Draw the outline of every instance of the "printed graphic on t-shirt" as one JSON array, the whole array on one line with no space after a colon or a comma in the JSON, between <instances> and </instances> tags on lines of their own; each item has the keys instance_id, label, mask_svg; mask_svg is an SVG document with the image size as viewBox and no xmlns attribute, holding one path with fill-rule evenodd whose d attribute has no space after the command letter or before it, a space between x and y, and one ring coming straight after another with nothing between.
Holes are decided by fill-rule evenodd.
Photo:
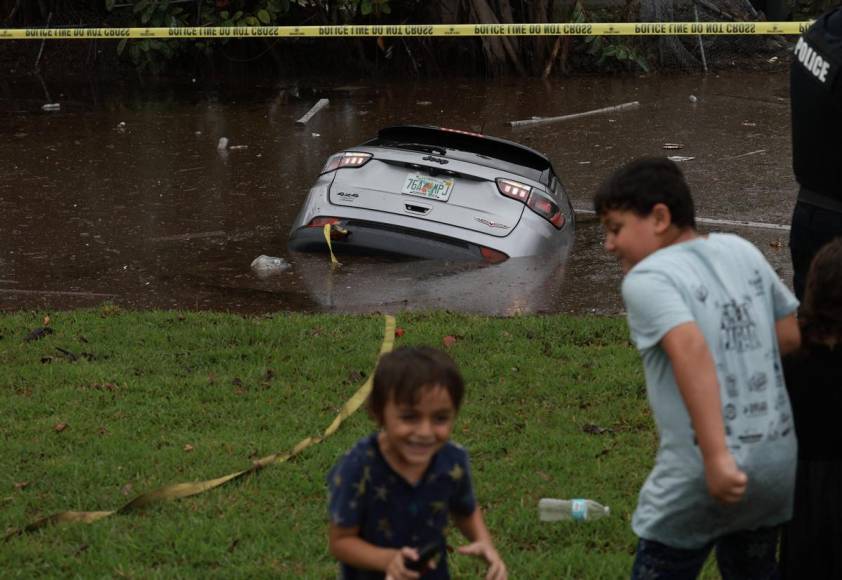
<instances>
[{"instance_id":1,"label":"printed graphic on t-shirt","mask_svg":"<svg viewBox=\"0 0 842 580\"><path fill-rule=\"evenodd\" d=\"M760 348L761 344L757 336L756 324L752 315L752 303L748 300L742 303L738 303L733 299L729 302L725 303L722 307L720 327L720 345L726 351L733 351L740 353Z\"/></svg>"},{"instance_id":2,"label":"printed graphic on t-shirt","mask_svg":"<svg viewBox=\"0 0 842 580\"><path fill-rule=\"evenodd\" d=\"M763 296L764 292L763 280L759 270L754 269L754 277L749 279L749 283L754 290L755 296Z\"/></svg>"},{"instance_id":3,"label":"printed graphic on t-shirt","mask_svg":"<svg viewBox=\"0 0 842 580\"><path fill-rule=\"evenodd\" d=\"M735 375L729 373L724 377L724 381L727 395L731 398L735 398L739 395L739 391L737 387L737 379Z\"/></svg>"},{"instance_id":4,"label":"printed graphic on t-shirt","mask_svg":"<svg viewBox=\"0 0 842 580\"><path fill-rule=\"evenodd\" d=\"M730 403L724 406L723 415L727 421L731 421L735 419L737 414L735 405Z\"/></svg>"},{"instance_id":5,"label":"printed graphic on t-shirt","mask_svg":"<svg viewBox=\"0 0 842 580\"><path fill-rule=\"evenodd\" d=\"M695 296L698 301L704 304L709 294L709 292L706 286L702 284L698 286L695 290Z\"/></svg>"},{"instance_id":6,"label":"printed graphic on t-shirt","mask_svg":"<svg viewBox=\"0 0 842 580\"><path fill-rule=\"evenodd\" d=\"M762 417L768 415L768 405L766 401L748 402L743 408L743 413L746 417L753 418Z\"/></svg>"},{"instance_id":7,"label":"printed graphic on t-shirt","mask_svg":"<svg viewBox=\"0 0 842 580\"><path fill-rule=\"evenodd\" d=\"M754 392L761 392L765 391L768 382L767 375L762 372L756 372L750 377L749 382L749 391Z\"/></svg>"}]
</instances>

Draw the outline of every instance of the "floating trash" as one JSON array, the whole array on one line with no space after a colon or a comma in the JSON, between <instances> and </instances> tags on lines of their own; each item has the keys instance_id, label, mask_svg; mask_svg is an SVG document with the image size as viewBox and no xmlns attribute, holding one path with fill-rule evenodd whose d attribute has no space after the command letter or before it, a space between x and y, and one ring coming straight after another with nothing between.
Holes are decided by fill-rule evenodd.
<instances>
[{"instance_id":1,"label":"floating trash","mask_svg":"<svg viewBox=\"0 0 842 580\"><path fill-rule=\"evenodd\" d=\"M292 266L283 258L260 255L252 261L251 268L260 279L265 278L282 272L290 268Z\"/></svg>"}]
</instances>

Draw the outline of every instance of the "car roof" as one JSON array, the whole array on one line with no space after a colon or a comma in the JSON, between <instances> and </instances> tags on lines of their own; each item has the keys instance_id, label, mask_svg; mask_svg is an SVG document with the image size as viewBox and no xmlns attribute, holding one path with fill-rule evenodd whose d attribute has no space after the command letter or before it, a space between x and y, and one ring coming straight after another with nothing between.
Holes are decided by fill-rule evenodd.
<instances>
[{"instance_id":1,"label":"car roof","mask_svg":"<svg viewBox=\"0 0 842 580\"><path fill-rule=\"evenodd\" d=\"M384 142L417 142L466 151L530 168L542 173L553 167L546 156L528 147L503 139L465 131L425 125L400 125L381 129L378 133L378 137L366 144L374 145Z\"/></svg>"}]
</instances>

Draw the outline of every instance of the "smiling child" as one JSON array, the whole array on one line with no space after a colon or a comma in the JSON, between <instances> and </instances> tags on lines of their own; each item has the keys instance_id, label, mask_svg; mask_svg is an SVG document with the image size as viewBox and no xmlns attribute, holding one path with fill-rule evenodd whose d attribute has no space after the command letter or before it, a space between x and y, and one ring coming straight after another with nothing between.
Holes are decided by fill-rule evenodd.
<instances>
[{"instance_id":1,"label":"smiling child","mask_svg":"<svg viewBox=\"0 0 842 580\"><path fill-rule=\"evenodd\" d=\"M362 439L337 462L328 475L330 523L329 546L331 554L341 562L342 579L384 578L398 580L421 578L449 578L444 532L450 517L471 543L458 549L459 553L481 557L488 562L488 580L504 580L507 576L506 568L495 548L474 495L467 451L449 440L464 393L463 380L453 360L441 351L424 347L398 349L381 357L376 371L368 404L370 414L380 427L379 431ZM432 558L427 562L418 562L422 547L432 546Z\"/></svg>"}]
</instances>

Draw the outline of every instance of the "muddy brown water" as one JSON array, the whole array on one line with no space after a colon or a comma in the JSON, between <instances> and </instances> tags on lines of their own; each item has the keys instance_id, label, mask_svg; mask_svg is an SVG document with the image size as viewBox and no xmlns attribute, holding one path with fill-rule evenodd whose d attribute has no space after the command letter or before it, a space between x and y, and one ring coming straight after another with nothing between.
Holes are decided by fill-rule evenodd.
<instances>
[{"instance_id":1,"label":"muddy brown water","mask_svg":"<svg viewBox=\"0 0 842 580\"><path fill-rule=\"evenodd\" d=\"M641 155L679 155L693 158L682 163L702 218L788 225L796 188L791 172L787 78L785 73L735 73L713 75L573 78L551 80L443 80L416 82L367 82L356 85L248 83L210 90L187 84L141 88L31 85L0 89L0 310L54 310L111 303L128 308L212 309L253 314L283 310L360 312L441 309L503 315L534 312L621 313L619 266L602 250L600 225L587 213L579 214L576 243L570 255L553 260L513 260L493 266L340 257L345 266L332 272L325 256L294 255L286 250L287 233L303 198L328 155L373 136L382 125L424 123L478 131L524 143L549 155L578 209L589 209L592 190L618 164ZM788 284L791 277L786 230L705 223L703 230L736 232L756 243ZM580 112L639 100L639 109L514 130L507 121ZM250 270L250 262L260 254L283 257L293 265L287 272L261 280ZM293 123L323 96L331 103L303 128ZM60 111L41 111L48 99L62 104ZM216 146L221 136L229 139L229 150L221 154ZM681 149L663 149L666 143L681 144Z\"/></svg>"}]
</instances>

